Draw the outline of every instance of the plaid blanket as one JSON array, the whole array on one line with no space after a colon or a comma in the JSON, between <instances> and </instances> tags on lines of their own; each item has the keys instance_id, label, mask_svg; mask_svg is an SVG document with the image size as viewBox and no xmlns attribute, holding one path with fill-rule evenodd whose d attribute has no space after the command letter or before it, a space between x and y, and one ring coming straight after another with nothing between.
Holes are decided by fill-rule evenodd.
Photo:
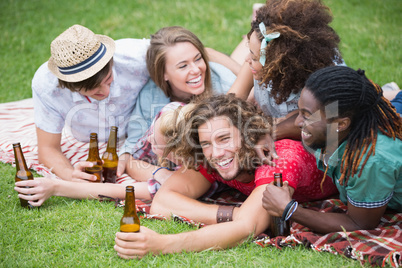
<instances>
[{"instance_id":1,"label":"plaid blanket","mask_svg":"<svg viewBox=\"0 0 402 268\"><path fill-rule=\"evenodd\" d=\"M34 122L33 103L32 98L19 101L0 104L0 133L0 161L4 163L14 163L13 143L20 142L28 168L35 170L39 174L44 176L47 175L57 177L50 169L40 164L38 160L37 143L36 130ZM62 135L61 148L63 153L70 161L73 165L78 162L86 160L88 156L89 143L80 142L71 136L67 136L63 131ZM117 183L126 183L133 182L133 179L124 173L120 178L117 179ZM107 142L101 142L98 144L101 156L107 148ZM124 143L124 140L119 140L119 147Z\"/></svg>"},{"instance_id":2,"label":"plaid blanket","mask_svg":"<svg viewBox=\"0 0 402 268\"><path fill-rule=\"evenodd\" d=\"M296 223L292 223L291 234L287 237L280 237L270 238L266 236L255 241L258 245L264 246L273 246L280 248L287 246L292 247L299 245L303 245L308 248L318 251L328 252L334 254L339 254L359 261L362 263L368 263L374 266L384 266L389 265L393 267L400 267L402 264L402 213L396 213L388 212L382 217L381 222L377 228L373 230L361 230L350 232L337 232L321 235L314 233L306 227ZM329 200L303 203L303 206L321 212L330 212L343 213L347 210L347 206L342 203L338 198Z\"/></svg>"},{"instance_id":3,"label":"plaid blanket","mask_svg":"<svg viewBox=\"0 0 402 268\"><path fill-rule=\"evenodd\" d=\"M402 213L386 213L382 218L379 226L374 230L362 230L351 232L338 232L325 235L319 235L312 232L307 228L297 223L292 223L291 236L270 238L263 233L253 242L264 247L271 246L282 248L286 246L293 247L297 245L303 245L314 250L343 255L357 260L363 263L367 262L373 265L384 266L389 265L395 267L402 266ZM32 98L20 101L0 104L0 151L0 161L7 163L14 163L14 157L12 143L20 141L28 167L43 175L54 175L51 170L38 163L36 134L33 116L33 107ZM63 132L61 148L72 164L87 159L88 144L80 142L71 137L67 137ZM220 191L217 195L204 197L202 201L210 203L240 205L244 197L235 191ZM337 199L305 203L304 206L322 212L346 212L346 206ZM143 218L166 220L161 215L149 215L150 201L137 200L137 210L143 214ZM184 217L175 215L173 219L202 228L205 225ZM118 179L118 183L125 183L134 181L126 174ZM106 143L98 143L101 155L106 149ZM125 204L118 199L116 204Z\"/></svg>"},{"instance_id":4,"label":"plaid blanket","mask_svg":"<svg viewBox=\"0 0 402 268\"><path fill-rule=\"evenodd\" d=\"M317 234L305 227L297 223L292 223L291 234L287 237L277 237L271 238L265 233L259 234L253 242L263 247L275 246L280 249L286 246L290 247L294 247L298 245L303 245L307 248L321 252L328 252L336 255L340 255L357 260L361 263L367 263L373 266L383 266L402 267L402 213L387 212L383 216L379 225L375 230L361 230L350 232L336 232L323 235ZM338 199L331 199L322 201L308 202L302 203L303 207L322 212L346 213L347 207ZM204 198L202 201L206 202L240 206L244 196L239 196L237 192L224 191L210 198ZM148 214L151 202L144 202L136 199L137 211L141 213L143 218L151 219L166 220L164 216ZM206 225L178 215L173 215L173 219L200 228Z\"/></svg>"}]
</instances>

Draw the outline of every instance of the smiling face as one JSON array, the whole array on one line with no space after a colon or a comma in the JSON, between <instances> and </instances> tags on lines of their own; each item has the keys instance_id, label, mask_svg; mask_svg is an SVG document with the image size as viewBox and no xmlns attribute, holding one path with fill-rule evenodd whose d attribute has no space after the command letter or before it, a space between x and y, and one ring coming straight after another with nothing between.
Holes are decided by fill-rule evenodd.
<instances>
[{"instance_id":1,"label":"smiling face","mask_svg":"<svg viewBox=\"0 0 402 268\"><path fill-rule=\"evenodd\" d=\"M241 133L235 126L234 127L227 116L220 116L218 117L214 117L207 121L198 128L199 144L200 144L204 155L211 167L217 170L221 177L225 180L232 180L239 176L242 171L240 168L238 154L241 144Z\"/></svg>"},{"instance_id":2,"label":"smiling face","mask_svg":"<svg viewBox=\"0 0 402 268\"><path fill-rule=\"evenodd\" d=\"M112 83L114 78L112 69L111 68L109 72L107 75L102 81L98 87L86 91L82 89L78 91L81 95L90 97L96 100L100 101L107 98L109 96L111 83Z\"/></svg>"},{"instance_id":3,"label":"smiling face","mask_svg":"<svg viewBox=\"0 0 402 268\"><path fill-rule=\"evenodd\" d=\"M261 42L258 38L256 33L255 31L251 34L249 42L249 50L250 52L246 59L246 62L249 63L250 68L253 75L253 78L257 80L261 80L261 75L260 73L263 67L259 61L260 57L260 50Z\"/></svg>"},{"instance_id":4,"label":"smiling face","mask_svg":"<svg viewBox=\"0 0 402 268\"><path fill-rule=\"evenodd\" d=\"M178 101L185 101L195 95L199 95L205 91L205 74L207 67L205 62L201 54L194 45L188 42L180 42L171 47L168 48L166 52L166 62L164 78L169 84L173 92L174 99Z\"/></svg>"},{"instance_id":5,"label":"smiling face","mask_svg":"<svg viewBox=\"0 0 402 268\"><path fill-rule=\"evenodd\" d=\"M314 150L326 147L327 135L327 121L324 112L320 108L320 104L313 95L308 89L304 88L301 93L300 98L298 103L299 107L299 114L295 122L296 125L301 128L302 132L301 135L302 141L304 146L310 148Z\"/></svg>"}]
</instances>

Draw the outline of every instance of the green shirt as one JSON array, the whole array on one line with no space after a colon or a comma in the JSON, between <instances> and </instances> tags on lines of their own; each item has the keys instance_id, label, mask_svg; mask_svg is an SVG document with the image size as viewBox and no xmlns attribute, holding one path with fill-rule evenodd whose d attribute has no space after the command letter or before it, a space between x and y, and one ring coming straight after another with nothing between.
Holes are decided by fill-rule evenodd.
<instances>
[{"instance_id":1,"label":"green shirt","mask_svg":"<svg viewBox=\"0 0 402 268\"><path fill-rule=\"evenodd\" d=\"M398 139L394 140L379 132L375 148L375 155L371 155L367 161L360 177L357 177L361 170L361 167L364 162L367 152L363 157L355 175L349 178L346 185L340 185L339 180L341 176L340 168L341 164L341 160L346 146L346 141L342 143L329 159L327 175L331 177L339 191L341 201L347 204L349 201L353 206L367 208L376 208L388 204L388 207L402 213L402 141ZM325 166L321 159L321 150L317 150L315 153L318 169L325 171Z\"/></svg>"}]
</instances>

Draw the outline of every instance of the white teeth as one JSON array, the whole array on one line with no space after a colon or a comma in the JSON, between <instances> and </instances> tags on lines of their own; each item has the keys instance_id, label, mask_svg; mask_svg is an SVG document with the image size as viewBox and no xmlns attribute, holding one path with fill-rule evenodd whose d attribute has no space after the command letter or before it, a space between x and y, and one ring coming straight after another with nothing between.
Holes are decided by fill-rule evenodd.
<instances>
[{"instance_id":1,"label":"white teeth","mask_svg":"<svg viewBox=\"0 0 402 268\"><path fill-rule=\"evenodd\" d=\"M304 131L302 131L302 134L307 137L310 137L312 135L310 134L309 134Z\"/></svg>"},{"instance_id":2,"label":"white teeth","mask_svg":"<svg viewBox=\"0 0 402 268\"><path fill-rule=\"evenodd\" d=\"M228 159L224 161L217 163L216 164L220 166L224 166L230 163L233 159L233 158L229 159Z\"/></svg>"},{"instance_id":3,"label":"white teeth","mask_svg":"<svg viewBox=\"0 0 402 268\"><path fill-rule=\"evenodd\" d=\"M199 83L201 80L201 76L197 76L199 77L193 79L187 82L190 83Z\"/></svg>"}]
</instances>

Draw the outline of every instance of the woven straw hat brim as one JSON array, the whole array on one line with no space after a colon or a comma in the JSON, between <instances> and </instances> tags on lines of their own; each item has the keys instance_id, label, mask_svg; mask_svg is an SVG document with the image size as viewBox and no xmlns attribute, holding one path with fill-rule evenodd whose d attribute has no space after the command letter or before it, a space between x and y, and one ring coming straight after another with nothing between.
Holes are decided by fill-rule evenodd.
<instances>
[{"instance_id":1,"label":"woven straw hat brim","mask_svg":"<svg viewBox=\"0 0 402 268\"><path fill-rule=\"evenodd\" d=\"M106 48L106 52L104 56L95 64L89 68L81 72L69 75L62 74L59 69L52 57L49 58L48 63L48 67L51 72L57 77L62 80L68 82L79 82L87 79L91 77L101 70L112 58L114 54L115 50L115 43L113 39L107 36L103 35L99 35L95 35L98 39L98 40L104 44Z\"/></svg>"}]
</instances>

